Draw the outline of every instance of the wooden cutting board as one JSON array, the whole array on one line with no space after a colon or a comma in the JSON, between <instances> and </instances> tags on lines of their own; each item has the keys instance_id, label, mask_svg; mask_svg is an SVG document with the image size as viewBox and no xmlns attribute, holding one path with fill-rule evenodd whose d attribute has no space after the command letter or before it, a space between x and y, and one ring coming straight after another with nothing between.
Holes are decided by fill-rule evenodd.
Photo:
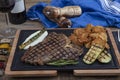
<instances>
[{"instance_id":1,"label":"wooden cutting board","mask_svg":"<svg viewBox=\"0 0 120 80\"><path fill-rule=\"evenodd\" d=\"M22 70L24 71L13 71L12 72L11 67L13 60L16 48L20 33L21 30L18 30L15 36L14 42L12 48L11 52L9 56L9 57L5 71L5 75L15 77L21 77L30 76L28 77L33 76L57 76L57 72L59 71L55 70L38 70L26 71ZM73 75L78 76L101 76L120 75L120 69L80 69L78 70L73 70ZM107 28L108 34L110 37L112 43L113 49L114 47L116 57L119 63L120 66L120 55L117 47L113 36L111 30ZM30 29L33 30L38 30L38 28L36 29Z\"/></svg>"},{"instance_id":2,"label":"wooden cutting board","mask_svg":"<svg viewBox=\"0 0 120 80\"><path fill-rule=\"evenodd\" d=\"M57 76L57 71L55 70L42 70L28 71L11 71L11 67L14 55L17 44L19 36L21 30L17 30L14 41L12 47L12 49L10 53L6 67L5 71L5 75L15 77L23 77L30 76L28 77L33 76ZM38 30L38 28L37 28L33 30ZM32 29L31 28L31 30L32 30Z\"/></svg>"},{"instance_id":3,"label":"wooden cutting board","mask_svg":"<svg viewBox=\"0 0 120 80\"><path fill-rule=\"evenodd\" d=\"M116 75L114 76L119 75L120 75L120 68L118 69L104 69L98 70L94 69L88 70L75 70L73 71L75 76L107 76ZM120 67L120 52L118 50L114 37L111 30L108 28L107 29L108 35L109 35L112 43L113 49L114 47L115 54L117 58L119 65Z\"/></svg>"}]
</instances>

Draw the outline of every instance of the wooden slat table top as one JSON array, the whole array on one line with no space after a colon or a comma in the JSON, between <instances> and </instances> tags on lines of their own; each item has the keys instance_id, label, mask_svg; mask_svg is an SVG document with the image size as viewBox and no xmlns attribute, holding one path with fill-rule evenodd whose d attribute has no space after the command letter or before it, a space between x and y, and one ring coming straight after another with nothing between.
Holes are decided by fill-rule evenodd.
<instances>
[{"instance_id":1,"label":"wooden slat table top","mask_svg":"<svg viewBox=\"0 0 120 80\"><path fill-rule=\"evenodd\" d=\"M77 76L79 77L73 75L73 73L68 72L66 72L62 73L64 72L59 72L57 76L53 77L31 77L33 78L29 77L23 78L24 77L18 78L13 78L6 76L4 76L0 77L0 80L120 80L120 76L109 76L103 77L105 76L101 77L103 76L97 77L89 77L79 76L81 77ZM40 22L26 21L25 23L20 25L16 25L10 24L10 26L15 28L18 29L33 28L39 28L43 27L41 23ZM26 9L28 10L30 7L38 2L43 1L43 2L47 2L47 3L51 1L49 0L25 0L26 4ZM2 28L6 25L5 20L4 14L2 13L0 13L0 28ZM116 30L114 27L112 30Z\"/></svg>"}]
</instances>

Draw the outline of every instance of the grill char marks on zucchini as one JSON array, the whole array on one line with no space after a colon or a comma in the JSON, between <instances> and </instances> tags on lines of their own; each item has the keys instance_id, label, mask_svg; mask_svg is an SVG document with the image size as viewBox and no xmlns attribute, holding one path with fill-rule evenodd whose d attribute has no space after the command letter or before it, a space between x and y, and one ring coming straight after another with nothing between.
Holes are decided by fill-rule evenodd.
<instances>
[{"instance_id":1,"label":"grill char marks on zucchini","mask_svg":"<svg viewBox=\"0 0 120 80\"><path fill-rule=\"evenodd\" d=\"M110 53L107 53L109 52L105 50L97 57L99 58L97 58L99 62L104 63L109 63L111 61L112 57Z\"/></svg>"},{"instance_id":2,"label":"grill char marks on zucchini","mask_svg":"<svg viewBox=\"0 0 120 80\"><path fill-rule=\"evenodd\" d=\"M83 58L83 61L87 64L92 64L94 61L95 63L95 61L99 55L104 49L104 47L103 47L98 44L93 44L95 45L92 45L88 52L86 54Z\"/></svg>"}]
</instances>

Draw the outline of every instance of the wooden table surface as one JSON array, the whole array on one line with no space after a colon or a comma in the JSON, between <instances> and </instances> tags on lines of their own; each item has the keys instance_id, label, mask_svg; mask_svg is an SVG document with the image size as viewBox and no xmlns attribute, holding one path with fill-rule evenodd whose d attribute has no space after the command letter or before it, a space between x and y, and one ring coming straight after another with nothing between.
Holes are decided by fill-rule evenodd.
<instances>
[{"instance_id":1,"label":"wooden table surface","mask_svg":"<svg viewBox=\"0 0 120 80\"><path fill-rule=\"evenodd\" d=\"M0 77L0 80L120 80L120 76L107 76L103 77L105 76L95 77L81 77L83 76L79 77L74 76L72 72L59 72L57 76L55 77L26 77L22 78L24 77L18 78L13 78L5 76L5 75ZM39 28L43 27L41 23L40 22L32 21L26 21L25 23L18 25L9 24L10 26L16 28L17 29L32 28ZM26 4L26 9L28 10L30 7L38 2L42 1L48 3L51 1L49 0L25 0ZM6 24L5 18L5 14L4 13L0 13L0 30L2 27L3 29Z\"/></svg>"}]
</instances>

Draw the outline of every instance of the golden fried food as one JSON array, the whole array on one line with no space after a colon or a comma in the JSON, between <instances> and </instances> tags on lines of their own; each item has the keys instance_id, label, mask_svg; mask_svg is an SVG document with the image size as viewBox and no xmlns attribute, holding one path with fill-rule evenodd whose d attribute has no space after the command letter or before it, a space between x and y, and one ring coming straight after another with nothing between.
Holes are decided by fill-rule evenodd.
<instances>
[{"instance_id":1,"label":"golden fried food","mask_svg":"<svg viewBox=\"0 0 120 80\"><path fill-rule=\"evenodd\" d=\"M104 32L101 32L101 34L100 32L98 36L100 36L98 37L105 41L107 42L107 34Z\"/></svg>"},{"instance_id":2,"label":"golden fried food","mask_svg":"<svg viewBox=\"0 0 120 80\"><path fill-rule=\"evenodd\" d=\"M83 28L79 28L74 30L74 33L76 36L83 35L81 34L85 33L85 29Z\"/></svg>"},{"instance_id":3,"label":"golden fried food","mask_svg":"<svg viewBox=\"0 0 120 80\"><path fill-rule=\"evenodd\" d=\"M110 49L110 47L108 43L106 43L105 46L106 49Z\"/></svg>"},{"instance_id":4,"label":"golden fried food","mask_svg":"<svg viewBox=\"0 0 120 80\"><path fill-rule=\"evenodd\" d=\"M71 34L71 36L69 38L73 43L79 45L83 45L79 43L77 38L78 37L74 35L76 34Z\"/></svg>"},{"instance_id":5,"label":"golden fried food","mask_svg":"<svg viewBox=\"0 0 120 80\"><path fill-rule=\"evenodd\" d=\"M91 45L96 44L98 44L104 47L105 47L106 41L105 41L100 38L98 38L94 39L91 43Z\"/></svg>"},{"instance_id":6,"label":"golden fried food","mask_svg":"<svg viewBox=\"0 0 120 80\"><path fill-rule=\"evenodd\" d=\"M87 48L90 48L91 46L91 41L89 41L89 42L85 44L86 49Z\"/></svg>"},{"instance_id":7,"label":"golden fried food","mask_svg":"<svg viewBox=\"0 0 120 80\"><path fill-rule=\"evenodd\" d=\"M74 30L70 37L70 40L74 43L81 46L82 45L83 45L87 48L90 48L86 54L83 58L83 62L85 62L87 64L92 64L95 60L99 59L97 60L102 63L107 63L111 61L111 59L110 54L108 54L104 51L106 47L106 49L109 49L110 48L108 43L106 42L108 41L106 30L104 27L100 26L94 26L91 24L89 24L85 27L87 28L79 28ZM103 55L105 56L100 56Z\"/></svg>"},{"instance_id":8,"label":"golden fried food","mask_svg":"<svg viewBox=\"0 0 120 80\"><path fill-rule=\"evenodd\" d=\"M107 34L105 28L101 26L94 26L91 24L89 24L85 27L87 28L79 28L74 30L73 33L73 35L72 33L70 37L69 37L73 43L80 45L85 45L86 48L90 48L94 43L98 44L108 49L109 49L109 45L107 43Z\"/></svg>"},{"instance_id":9,"label":"golden fried food","mask_svg":"<svg viewBox=\"0 0 120 80\"><path fill-rule=\"evenodd\" d=\"M92 28L92 32L94 33L98 33L105 32L107 31L103 28L105 27L100 26L96 26Z\"/></svg>"},{"instance_id":10,"label":"golden fried food","mask_svg":"<svg viewBox=\"0 0 120 80\"><path fill-rule=\"evenodd\" d=\"M93 40L99 37L99 33L91 33L90 32L89 37L91 37L92 41Z\"/></svg>"},{"instance_id":11,"label":"golden fried food","mask_svg":"<svg viewBox=\"0 0 120 80\"><path fill-rule=\"evenodd\" d=\"M91 24L88 24L85 29L85 31L89 33L90 32L91 32L93 27L95 27Z\"/></svg>"}]
</instances>

